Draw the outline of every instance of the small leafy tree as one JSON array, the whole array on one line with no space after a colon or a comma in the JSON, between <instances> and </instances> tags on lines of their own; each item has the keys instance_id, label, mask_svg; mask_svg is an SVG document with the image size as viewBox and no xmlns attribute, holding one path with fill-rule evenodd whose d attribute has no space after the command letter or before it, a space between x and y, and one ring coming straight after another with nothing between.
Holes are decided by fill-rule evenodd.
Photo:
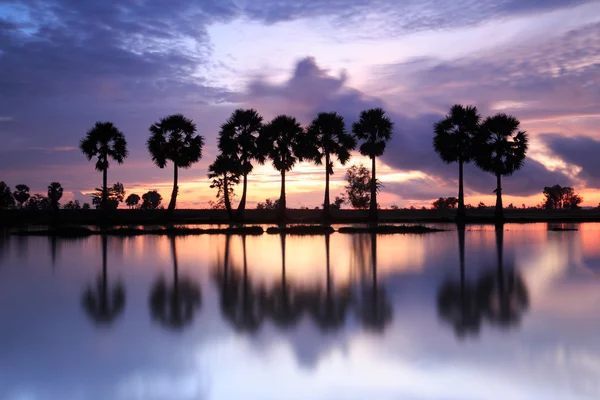
<instances>
[{"instance_id":1,"label":"small leafy tree","mask_svg":"<svg viewBox=\"0 0 600 400\"><path fill-rule=\"evenodd\" d=\"M279 199L275 199L273 202L271 199L266 199L264 203L260 202L257 204L256 209L259 210L277 210L279 207Z\"/></svg>"},{"instance_id":2,"label":"small leafy tree","mask_svg":"<svg viewBox=\"0 0 600 400\"><path fill-rule=\"evenodd\" d=\"M570 187L562 187L559 185L555 185L551 187L544 187L543 193L545 197L543 207L547 209L575 209L580 208L580 204L583 202L583 198L579 194L575 193L574 189Z\"/></svg>"},{"instance_id":3,"label":"small leafy tree","mask_svg":"<svg viewBox=\"0 0 600 400\"><path fill-rule=\"evenodd\" d=\"M15 199L14 199L10 189L6 184L4 181L0 182L0 209L6 209L14 207L15 203Z\"/></svg>"},{"instance_id":4,"label":"small leafy tree","mask_svg":"<svg viewBox=\"0 0 600 400\"><path fill-rule=\"evenodd\" d=\"M125 201L126 205L131 209L136 208L138 205L141 199L139 195L135 194L130 194Z\"/></svg>"},{"instance_id":5,"label":"small leafy tree","mask_svg":"<svg viewBox=\"0 0 600 400\"><path fill-rule=\"evenodd\" d=\"M342 205L346 202L346 199L342 196L336 196L334 200L330 205L330 208L333 210L340 210Z\"/></svg>"},{"instance_id":6,"label":"small leafy tree","mask_svg":"<svg viewBox=\"0 0 600 400\"><path fill-rule=\"evenodd\" d=\"M51 202L49 198L40 194L34 194L30 198L26 204L26 208L32 210L48 210L52 208Z\"/></svg>"},{"instance_id":7,"label":"small leafy tree","mask_svg":"<svg viewBox=\"0 0 600 400\"><path fill-rule=\"evenodd\" d=\"M358 209L367 209L369 206L371 197L371 175L369 170L364 165L360 164L361 165L354 165L347 169L345 177L347 182L346 191L347 198L353 208Z\"/></svg>"},{"instance_id":8,"label":"small leafy tree","mask_svg":"<svg viewBox=\"0 0 600 400\"><path fill-rule=\"evenodd\" d=\"M455 197L445 197L447 198L440 197L440 198L432 203L432 208L436 210L449 209L457 208L456 207L458 203L458 199Z\"/></svg>"},{"instance_id":9,"label":"small leafy tree","mask_svg":"<svg viewBox=\"0 0 600 400\"><path fill-rule=\"evenodd\" d=\"M162 196L155 190L151 190L153 191L149 191L142 196L142 202L143 200L141 207L143 209L148 209L152 210L156 209L160 207L162 200Z\"/></svg>"},{"instance_id":10,"label":"small leafy tree","mask_svg":"<svg viewBox=\"0 0 600 400\"><path fill-rule=\"evenodd\" d=\"M24 204L30 197L29 188L28 186L23 184L18 184L20 185L16 185L15 189L17 189L13 192L13 196L15 200L19 203L19 208L23 208Z\"/></svg>"},{"instance_id":11,"label":"small leafy tree","mask_svg":"<svg viewBox=\"0 0 600 400\"><path fill-rule=\"evenodd\" d=\"M233 200L236 195L234 185L238 184L240 179L239 176L233 175L228 176L227 185L225 183L224 175L219 176L212 173L208 176L213 178L210 188L213 189L217 189L216 201L211 200L208 202L211 209L225 210L229 206L229 210L231 213L231 200Z\"/></svg>"},{"instance_id":12,"label":"small leafy tree","mask_svg":"<svg viewBox=\"0 0 600 400\"><path fill-rule=\"evenodd\" d=\"M82 209L87 210L91 209L91 207L89 203L85 202L82 207Z\"/></svg>"},{"instance_id":13,"label":"small leafy tree","mask_svg":"<svg viewBox=\"0 0 600 400\"><path fill-rule=\"evenodd\" d=\"M63 208L66 210L75 210L82 209L78 200L71 200L65 204Z\"/></svg>"},{"instance_id":14,"label":"small leafy tree","mask_svg":"<svg viewBox=\"0 0 600 400\"><path fill-rule=\"evenodd\" d=\"M113 210L117 209L120 202L123 202L125 192L123 184L117 181L112 187L108 188L107 193L106 207ZM102 189L96 187L96 192L92 196L92 203L97 209L101 208L102 196Z\"/></svg>"}]
</instances>

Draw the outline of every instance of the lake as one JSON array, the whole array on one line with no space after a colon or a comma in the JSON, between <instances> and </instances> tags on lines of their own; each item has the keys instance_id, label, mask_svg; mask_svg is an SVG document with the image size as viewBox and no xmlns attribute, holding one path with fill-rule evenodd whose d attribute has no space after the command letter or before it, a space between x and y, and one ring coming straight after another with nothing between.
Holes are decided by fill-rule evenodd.
<instances>
[{"instance_id":1,"label":"lake","mask_svg":"<svg viewBox=\"0 0 600 400\"><path fill-rule=\"evenodd\" d=\"M578 231L548 231L549 224L507 224L501 232L490 226L469 226L466 232L449 231L422 235L333 234L329 236L190 236L186 237L144 236L128 238L96 236L80 240L0 235L0 400L203 399L338 399L600 399L600 223L569 225Z\"/></svg>"}]
</instances>

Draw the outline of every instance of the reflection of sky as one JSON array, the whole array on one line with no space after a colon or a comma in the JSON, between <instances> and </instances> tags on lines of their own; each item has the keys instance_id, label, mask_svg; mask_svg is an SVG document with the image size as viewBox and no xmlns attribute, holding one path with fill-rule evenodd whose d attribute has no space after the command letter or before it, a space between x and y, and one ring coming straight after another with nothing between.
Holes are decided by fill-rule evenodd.
<instances>
[{"instance_id":1,"label":"reflection of sky","mask_svg":"<svg viewBox=\"0 0 600 400\"><path fill-rule=\"evenodd\" d=\"M224 255L225 241L221 236L176 238L180 275L192 277L202 285L202 307L191 326L181 332L171 332L152 322L147 305L150 286L162 273L171 281L171 249L167 238L108 239L108 282L124 281L127 297L125 311L110 328L96 328L82 311L80 294L101 270L100 238L77 241L58 241L54 267L50 255L51 240L31 237L19 245L17 237L0 241L0 278L0 399L235 399L398 399L548 399L597 398L600 393L600 344L596 338L599 327L600 283L592 272L600 267L596 249L600 224L581 225L579 232L547 232L545 224L520 226L508 226L504 236L504 259L518 266L529 291L530 305L518 327L504 329L484 323L479 336L457 340L452 328L437 317L436 300L440 285L447 279L459 280L456 232L448 232L423 236L403 235L380 236L377 240L378 279L385 287L393 307L393 320L381 334L365 331L355 317L349 317L342 329L322 334L308 317L283 332L267 321L256 335L236 334L220 315L218 295L209 272ZM325 246L323 237L288 237L286 241L286 264L288 283L307 286L325 283ZM357 259L370 263L370 237L361 251L354 236L335 234L331 236L331 263L334 282L339 285L362 279ZM280 279L281 256L279 236L264 235L247 239L248 269L253 281L271 283ZM466 234L466 281L475 281L485 270L495 268L495 238L492 230L475 228ZM233 266L242 268L241 239L233 237L230 248Z\"/></svg>"}]
</instances>

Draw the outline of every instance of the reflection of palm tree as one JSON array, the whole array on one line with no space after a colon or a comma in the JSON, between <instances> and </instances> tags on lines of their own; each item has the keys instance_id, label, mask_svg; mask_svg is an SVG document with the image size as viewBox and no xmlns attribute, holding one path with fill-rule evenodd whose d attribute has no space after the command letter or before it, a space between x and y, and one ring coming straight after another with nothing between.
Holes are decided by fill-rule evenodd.
<instances>
[{"instance_id":1,"label":"reflection of palm tree","mask_svg":"<svg viewBox=\"0 0 600 400\"><path fill-rule=\"evenodd\" d=\"M351 300L350 291L346 289L337 294L333 294L330 267L330 235L325 235L326 253L326 290L324 294L320 289L313 291L309 294L310 301L309 304L311 313L319 327L323 330L336 329L342 327L345 321L347 308Z\"/></svg>"},{"instance_id":2,"label":"reflection of palm tree","mask_svg":"<svg viewBox=\"0 0 600 400\"><path fill-rule=\"evenodd\" d=\"M392 308L386 296L384 288L379 286L377 282L377 234L371 233L371 260L372 282L371 288L365 288L360 311L360 316L365 327L376 330L382 331L391 320L392 316Z\"/></svg>"},{"instance_id":3,"label":"reflection of palm tree","mask_svg":"<svg viewBox=\"0 0 600 400\"><path fill-rule=\"evenodd\" d=\"M285 254L286 244L286 234L280 234L281 243L282 265L282 277L280 285L276 285L272 290L268 299L268 312L275 324L281 327L287 327L293 325L298 322L304 310L304 295L291 287L289 287L286 278L286 258Z\"/></svg>"},{"instance_id":4,"label":"reflection of palm tree","mask_svg":"<svg viewBox=\"0 0 600 400\"><path fill-rule=\"evenodd\" d=\"M502 326L516 325L520 322L521 316L527 308L529 303L527 289L524 282L513 267L509 268L506 274L503 258L503 226L499 224L496 228L497 262L497 272L484 275L479 281L478 290L484 314L489 318L492 323L496 323Z\"/></svg>"},{"instance_id":5,"label":"reflection of palm tree","mask_svg":"<svg viewBox=\"0 0 600 400\"><path fill-rule=\"evenodd\" d=\"M83 293L83 306L87 314L97 325L110 325L119 314L124 310L125 302L125 292L123 284L119 282L109 291L107 273L107 239L106 235L102 235L102 274L98 279L95 287L90 285Z\"/></svg>"},{"instance_id":6,"label":"reflection of palm tree","mask_svg":"<svg viewBox=\"0 0 600 400\"><path fill-rule=\"evenodd\" d=\"M455 282L451 281L444 283L439 292L438 297L438 313L440 317L448 322L453 326L457 336L462 337L469 333L476 334L479 332L481 324L481 313L475 290L471 287L466 285L465 280L465 232L463 227L458 228L459 246L460 272L460 288Z\"/></svg>"},{"instance_id":7,"label":"reflection of palm tree","mask_svg":"<svg viewBox=\"0 0 600 400\"><path fill-rule=\"evenodd\" d=\"M175 237L170 237L172 257L173 257L173 272L174 276L172 288L169 288L164 277L160 277L155 283L151 291L149 302L151 313L154 319L158 320L163 326L176 329L180 329L192 322L196 310L200 308L201 304L201 295L199 286L194 282L187 278L180 279L178 273L178 266L175 242Z\"/></svg>"}]
</instances>

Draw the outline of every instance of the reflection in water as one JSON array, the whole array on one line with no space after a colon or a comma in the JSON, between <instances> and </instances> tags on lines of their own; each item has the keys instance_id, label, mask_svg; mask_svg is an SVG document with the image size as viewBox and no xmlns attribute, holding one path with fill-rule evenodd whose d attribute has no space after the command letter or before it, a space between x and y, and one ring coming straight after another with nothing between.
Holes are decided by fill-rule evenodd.
<instances>
[{"instance_id":1,"label":"reflection in water","mask_svg":"<svg viewBox=\"0 0 600 400\"><path fill-rule=\"evenodd\" d=\"M438 296L438 315L453 326L457 336L461 338L469 334L477 335L480 329L483 316L493 324L507 327L519 324L522 315L529 305L528 292L523 280L514 266L506 268L504 264L503 249L504 228L500 225L496 227L495 233L496 241L496 272L487 272L479 278L475 286L465 283L465 235L464 230L458 229L459 245L460 283L448 281L441 286Z\"/></svg>"},{"instance_id":2,"label":"reflection in water","mask_svg":"<svg viewBox=\"0 0 600 400\"><path fill-rule=\"evenodd\" d=\"M110 325L116 317L120 315L124 309L125 303L125 290L123 285L120 281L111 289L109 294L107 271L107 239L106 235L101 235L102 251L102 273L97 280L96 286L89 285L84 292L82 300L83 306L88 316L98 325Z\"/></svg>"},{"instance_id":3,"label":"reflection in water","mask_svg":"<svg viewBox=\"0 0 600 400\"><path fill-rule=\"evenodd\" d=\"M58 250L57 236L50 236L48 237L50 247L51 263L53 269L54 267L55 269Z\"/></svg>"},{"instance_id":4,"label":"reflection in water","mask_svg":"<svg viewBox=\"0 0 600 400\"><path fill-rule=\"evenodd\" d=\"M175 237L169 236L173 265L173 282L172 287L167 286L166 279L162 276L157 279L151 290L149 300L150 311L153 319L158 320L163 326L174 329L181 329L190 324L193 320L195 311L201 307L201 297L200 286L189 278L179 278Z\"/></svg>"}]
</instances>

